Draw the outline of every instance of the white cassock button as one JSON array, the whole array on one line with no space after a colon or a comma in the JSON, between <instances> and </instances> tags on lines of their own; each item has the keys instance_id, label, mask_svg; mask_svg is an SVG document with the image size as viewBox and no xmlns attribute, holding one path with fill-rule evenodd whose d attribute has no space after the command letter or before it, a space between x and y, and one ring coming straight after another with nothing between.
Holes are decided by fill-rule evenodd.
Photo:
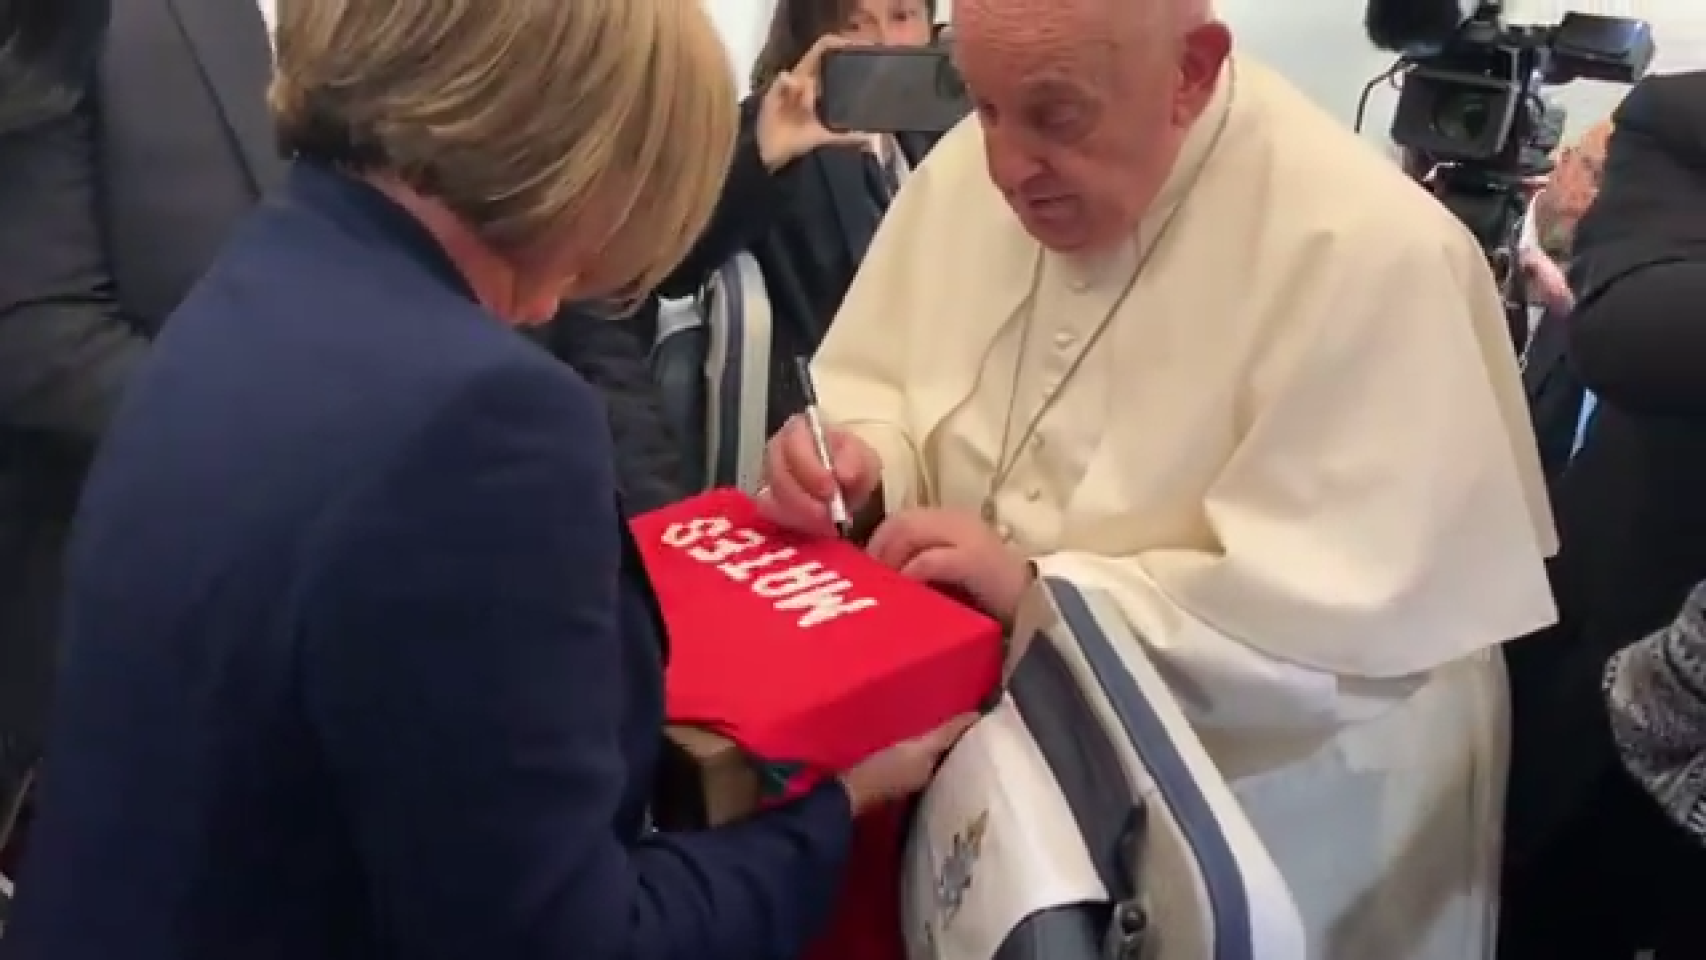
<instances>
[{"instance_id":1,"label":"white cassock button","mask_svg":"<svg viewBox=\"0 0 1706 960\"><path fill-rule=\"evenodd\" d=\"M1011 543L1013 537L1013 532L1011 526L1004 524L997 525L996 531L1001 539L1005 542Z\"/></svg>"},{"instance_id":2,"label":"white cassock button","mask_svg":"<svg viewBox=\"0 0 1706 960\"><path fill-rule=\"evenodd\" d=\"M1054 340L1055 344L1058 348L1063 350L1072 346L1076 341L1076 335L1070 331L1061 331L1056 334Z\"/></svg>"},{"instance_id":3,"label":"white cassock button","mask_svg":"<svg viewBox=\"0 0 1706 960\"><path fill-rule=\"evenodd\" d=\"M1042 491L1038 488L1033 487L1026 490L1025 495L1026 500L1032 502L1036 502L1041 499Z\"/></svg>"},{"instance_id":4,"label":"white cassock button","mask_svg":"<svg viewBox=\"0 0 1706 960\"><path fill-rule=\"evenodd\" d=\"M1044 446L1044 437L1040 433L1035 435L1031 438L1030 445L1033 453L1041 450Z\"/></svg>"}]
</instances>

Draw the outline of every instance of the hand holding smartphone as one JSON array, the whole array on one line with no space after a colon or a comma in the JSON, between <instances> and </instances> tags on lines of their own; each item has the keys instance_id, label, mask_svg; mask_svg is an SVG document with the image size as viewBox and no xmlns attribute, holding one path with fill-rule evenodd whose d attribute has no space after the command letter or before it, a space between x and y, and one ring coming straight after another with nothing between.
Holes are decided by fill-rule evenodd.
<instances>
[{"instance_id":1,"label":"hand holding smartphone","mask_svg":"<svg viewBox=\"0 0 1706 960\"><path fill-rule=\"evenodd\" d=\"M832 33L820 38L792 69L783 71L769 80L761 95L756 128L756 140L761 161L767 170L774 172L798 158L821 147L840 144L858 145L863 142L863 134L828 130L817 116L823 58L846 42Z\"/></svg>"},{"instance_id":2,"label":"hand holding smartphone","mask_svg":"<svg viewBox=\"0 0 1706 960\"><path fill-rule=\"evenodd\" d=\"M971 99L947 49L939 46L921 47L845 46L824 50L819 66L816 114L825 128L837 132L942 134L956 126L972 109Z\"/></svg>"}]
</instances>

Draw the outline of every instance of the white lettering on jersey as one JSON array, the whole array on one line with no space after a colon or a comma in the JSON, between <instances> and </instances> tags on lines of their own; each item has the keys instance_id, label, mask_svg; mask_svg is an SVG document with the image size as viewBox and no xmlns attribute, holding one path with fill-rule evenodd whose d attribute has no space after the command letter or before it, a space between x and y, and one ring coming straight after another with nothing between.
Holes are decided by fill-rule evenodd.
<instances>
[{"instance_id":1,"label":"white lettering on jersey","mask_svg":"<svg viewBox=\"0 0 1706 960\"><path fill-rule=\"evenodd\" d=\"M839 579L806 592L798 592L775 602L776 609L789 611L807 608L798 621L799 626L804 629L832 621L853 613L876 606L876 600L868 597L847 597L843 595L852 587L848 581Z\"/></svg>"},{"instance_id":2,"label":"white lettering on jersey","mask_svg":"<svg viewBox=\"0 0 1706 960\"><path fill-rule=\"evenodd\" d=\"M732 582L745 585L755 595L770 602L777 612L799 612L798 627L808 629L878 605L874 598L849 594L854 584L841 574L814 560L782 566L799 555L794 547L765 548L772 546L760 532L736 525L724 516L696 517L671 524L659 535L662 544L680 550L699 562L713 567Z\"/></svg>"}]
</instances>

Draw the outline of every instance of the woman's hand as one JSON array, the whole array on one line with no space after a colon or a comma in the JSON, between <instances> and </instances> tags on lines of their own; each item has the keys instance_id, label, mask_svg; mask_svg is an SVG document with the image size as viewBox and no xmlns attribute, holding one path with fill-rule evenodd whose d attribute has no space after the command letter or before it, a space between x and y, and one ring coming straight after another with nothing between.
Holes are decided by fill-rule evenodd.
<instances>
[{"instance_id":1,"label":"woman's hand","mask_svg":"<svg viewBox=\"0 0 1706 960\"><path fill-rule=\"evenodd\" d=\"M850 132L837 133L824 127L817 115L819 69L825 50L847 44L845 39L833 34L822 36L793 69L780 73L763 93L756 125L756 138L760 157L766 169L773 172L802 156L822 146L840 144L863 144L866 139L862 134Z\"/></svg>"},{"instance_id":2,"label":"woman's hand","mask_svg":"<svg viewBox=\"0 0 1706 960\"><path fill-rule=\"evenodd\" d=\"M841 776L841 781L848 794L853 814L856 818L890 801L908 797L921 791L933 777L941 758L978 719L975 714L963 714L922 736L895 744L869 757Z\"/></svg>"}]
</instances>

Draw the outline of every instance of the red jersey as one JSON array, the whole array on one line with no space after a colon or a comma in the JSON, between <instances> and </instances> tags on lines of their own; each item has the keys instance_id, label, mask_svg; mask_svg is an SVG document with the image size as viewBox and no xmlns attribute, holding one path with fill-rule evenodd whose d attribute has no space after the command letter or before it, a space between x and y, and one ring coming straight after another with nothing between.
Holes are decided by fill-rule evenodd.
<instances>
[{"instance_id":1,"label":"red jersey","mask_svg":"<svg viewBox=\"0 0 1706 960\"><path fill-rule=\"evenodd\" d=\"M711 492L635 519L634 530L658 595L670 636L667 700L668 723L706 728L732 739L770 771L786 773L784 793L793 794L894 742L923 734L956 715L975 710L998 682L1003 658L1000 627L992 619L885 567L850 542L791 535L762 520L753 501L736 490ZM904 821L899 809L867 816L857 827L844 896L830 930L808 954L808 960L899 960L903 955L898 904Z\"/></svg>"}]
</instances>

